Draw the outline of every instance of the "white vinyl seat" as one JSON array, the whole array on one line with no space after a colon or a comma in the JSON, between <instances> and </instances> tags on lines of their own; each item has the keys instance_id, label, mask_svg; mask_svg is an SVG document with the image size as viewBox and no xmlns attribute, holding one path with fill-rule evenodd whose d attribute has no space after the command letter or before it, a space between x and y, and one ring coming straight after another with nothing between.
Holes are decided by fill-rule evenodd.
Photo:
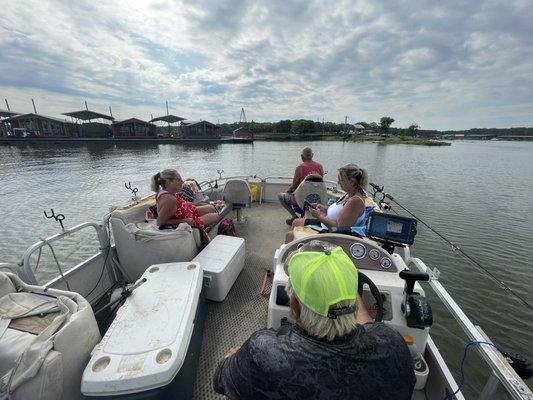
<instances>
[{"instance_id":1,"label":"white vinyl seat","mask_svg":"<svg viewBox=\"0 0 533 400\"><path fill-rule=\"evenodd\" d=\"M223 194L223 199L226 203L231 205L231 209L236 211L237 215L237 221L243 221L242 210L245 208L250 206L251 202L251 190L249 184L246 180L242 179L231 179L226 182L224 187Z\"/></svg>"},{"instance_id":2,"label":"white vinyl seat","mask_svg":"<svg viewBox=\"0 0 533 400\"><path fill-rule=\"evenodd\" d=\"M321 204L326 205L328 199L327 188L324 182L319 182L308 180L303 180L297 188L294 193L296 202L301 209L305 211L304 217L306 217L308 213L308 208L304 204L305 200L310 203L317 203Z\"/></svg>"},{"instance_id":3,"label":"white vinyl seat","mask_svg":"<svg viewBox=\"0 0 533 400\"><path fill-rule=\"evenodd\" d=\"M182 223L175 229L161 230L154 224L144 222L147 208L155 203L153 198L135 205L113 211L110 217L110 223L122 273L127 281L133 282L140 278L147 268L154 264L183 261L190 261L197 255L201 248L201 237L198 229L194 229L186 223Z\"/></svg>"},{"instance_id":4,"label":"white vinyl seat","mask_svg":"<svg viewBox=\"0 0 533 400\"><path fill-rule=\"evenodd\" d=\"M0 398L9 398L13 400L38 399L43 400L60 400L83 399L80 388L82 373L90 358L90 353L101 338L99 330L90 304L80 295L76 293L28 285L14 274L0 272Z\"/></svg>"}]
</instances>

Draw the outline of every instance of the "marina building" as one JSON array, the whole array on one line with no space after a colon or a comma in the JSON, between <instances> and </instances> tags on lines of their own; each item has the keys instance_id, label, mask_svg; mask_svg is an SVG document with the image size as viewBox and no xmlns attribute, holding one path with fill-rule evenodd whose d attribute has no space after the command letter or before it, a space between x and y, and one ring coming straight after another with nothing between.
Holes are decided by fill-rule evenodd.
<instances>
[{"instance_id":1,"label":"marina building","mask_svg":"<svg viewBox=\"0 0 533 400\"><path fill-rule=\"evenodd\" d=\"M220 132L220 128L218 125L211 123L207 121L192 121L186 120L181 122L180 129L180 137L184 139L219 139L221 136Z\"/></svg>"},{"instance_id":2,"label":"marina building","mask_svg":"<svg viewBox=\"0 0 533 400\"><path fill-rule=\"evenodd\" d=\"M131 118L123 121L113 122L111 125L113 136L116 138L135 138L152 137L156 137L156 125L136 118Z\"/></svg>"},{"instance_id":3,"label":"marina building","mask_svg":"<svg viewBox=\"0 0 533 400\"><path fill-rule=\"evenodd\" d=\"M62 114L70 117L80 126L80 130L77 136L84 137L112 137L112 132L110 122L114 121L114 117L89 110L82 110Z\"/></svg>"},{"instance_id":4,"label":"marina building","mask_svg":"<svg viewBox=\"0 0 533 400\"><path fill-rule=\"evenodd\" d=\"M28 113L30 114L17 115L4 119L3 122L7 127L9 135L20 137L69 137L78 136L81 129L80 125L76 123L68 122L64 120L52 117L34 113Z\"/></svg>"},{"instance_id":5,"label":"marina building","mask_svg":"<svg viewBox=\"0 0 533 400\"><path fill-rule=\"evenodd\" d=\"M236 138L253 138L253 134L251 130L249 128L245 127L239 127L233 131L233 137Z\"/></svg>"}]
</instances>

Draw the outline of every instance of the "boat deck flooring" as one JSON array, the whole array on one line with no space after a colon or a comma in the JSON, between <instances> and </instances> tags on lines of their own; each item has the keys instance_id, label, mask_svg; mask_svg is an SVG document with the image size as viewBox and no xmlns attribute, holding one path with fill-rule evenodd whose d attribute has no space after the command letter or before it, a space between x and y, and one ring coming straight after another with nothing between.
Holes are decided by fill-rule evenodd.
<instances>
[{"instance_id":1,"label":"boat deck flooring","mask_svg":"<svg viewBox=\"0 0 533 400\"><path fill-rule=\"evenodd\" d=\"M235 224L240 236L246 239L245 266L225 300L220 303L208 301L206 318L201 352L194 391L194 399L221 399L225 398L214 392L212 382L215 370L219 362L227 353L231 347L239 346L247 340L252 332L266 327L267 321L268 298L260 296L260 288L266 268L271 268L275 251L283 241L285 233L289 229L284 220L290 216L278 203L264 203L260 206L255 203L251 207L244 210L245 223Z\"/></svg>"}]
</instances>

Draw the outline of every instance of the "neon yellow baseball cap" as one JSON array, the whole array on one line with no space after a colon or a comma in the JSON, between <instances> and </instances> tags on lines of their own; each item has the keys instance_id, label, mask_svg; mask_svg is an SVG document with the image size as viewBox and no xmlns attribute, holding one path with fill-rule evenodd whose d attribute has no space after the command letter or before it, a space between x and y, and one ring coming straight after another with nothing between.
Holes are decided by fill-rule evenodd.
<instances>
[{"instance_id":1,"label":"neon yellow baseball cap","mask_svg":"<svg viewBox=\"0 0 533 400\"><path fill-rule=\"evenodd\" d=\"M355 312L355 305L334 309L329 308L335 304L347 300L355 300L357 295L358 281L358 273L354 264L341 247L337 247L327 252L301 252L293 255L288 264L288 273L292 287L298 300L309 309L322 316L334 319L341 315Z\"/></svg>"}]
</instances>

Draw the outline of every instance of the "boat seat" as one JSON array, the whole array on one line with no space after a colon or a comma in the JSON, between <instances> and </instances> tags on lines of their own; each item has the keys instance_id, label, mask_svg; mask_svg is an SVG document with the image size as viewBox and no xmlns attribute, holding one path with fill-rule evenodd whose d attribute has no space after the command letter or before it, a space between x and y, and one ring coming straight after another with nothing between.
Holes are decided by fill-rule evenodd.
<instances>
[{"instance_id":1,"label":"boat seat","mask_svg":"<svg viewBox=\"0 0 533 400\"><path fill-rule=\"evenodd\" d=\"M13 400L33 399L52 400L83 399L80 389L81 376L90 357L90 353L101 337L91 306L82 296L76 293L28 285L14 274L0 272L0 398L8 397Z\"/></svg>"},{"instance_id":2,"label":"boat seat","mask_svg":"<svg viewBox=\"0 0 533 400\"><path fill-rule=\"evenodd\" d=\"M154 224L145 222L146 211L150 205L154 205L155 199L151 201L143 202L133 206L113 211L109 219L120 264L121 271L127 281L132 282L136 281L150 265L162 263L182 261L190 261L197 255L201 248L201 237L198 229L194 229L184 222L174 229L161 230Z\"/></svg>"},{"instance_id":3,"label":"boat seat","mask_svg":"<svg viewBox=\"0 0 533 400\"><path fill-rule=\"evenodd\" d=\"M242 214L242 210L247 207L251 206L251 190L249 184L246 180L242 179L231 179L226 182L222 195L223 200L227 203L231 204L232 210L235 210L237 215L237 221L242 222L244 219Z\"/></svg>"},{"instance_id":4,"label":"boat seat","mask_svg":"<svg viewBox=\"0 0 533 400\"><path fill-rule=\"evenodd\" d=\"M304 212L304 217L308 217L309 211L308 207L305 206L305 201L312 203L317 203L321 204L326 205L328 200L327 188L325 182L319 182L311 180L304 180L298 186L294 193L295 199L298 205Z\"/></svg>"}]
</instances>

